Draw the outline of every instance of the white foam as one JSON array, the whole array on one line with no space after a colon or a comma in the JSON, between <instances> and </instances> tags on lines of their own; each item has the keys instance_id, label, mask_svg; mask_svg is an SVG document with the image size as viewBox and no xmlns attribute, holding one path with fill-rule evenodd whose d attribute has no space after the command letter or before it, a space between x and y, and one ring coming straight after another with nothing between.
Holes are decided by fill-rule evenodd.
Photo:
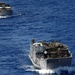
<instances>
[{"instance_id":1,"label":"white foam","mask_svg":"<svg viewBox=\"0 0 75 75\"><path fill-rule=\"evenodd\" d=\"M23 65L18 68L21 68L26 69L26 71L34 71L34 66L30 65Z\"/></svg>"},{"instance_id":2,"label":"white foam","mask_svg":"<svg viewBox=\"0 0 75 75\"><path fill-rule=\"evenodd\" d=\"M51 74L55 73L59 75L60 75L60 73L68 71L66 72L70 73L75 72L75 67L61 67L54 69L37 69L32 65L25 65L25 64L20 67L20 68L24 69L26 71L35 72L41 74Z\"/></svg>"},{"instance_id":3,"label":"white foam","mask_svg":"<svg viewBox=\"0 0 75 75\"><path fill-rule=\"evenodd\" d=\"M0 18L6 18L10 16L8 16L0 16Z\"/></svg>"},{"instance_id":4,"label":"white foam","mask_svg":"<svg viewBox=\"0 0 75 75\"><path fill-rule=\"evenodd\" d=\"M39 70L34 70L37 72L41 74L50 74L54 73L54 71L50 69L46 70L47 69L43 69Z\"/></svg>"},{"instance_id":5,"label":"white foam","mask_svg":"<svg viewBox=\"0 0 75 75\"><path fill-rule=\"evenodd\" d=\"M26 71L30 71L37 72L40 74L49 74L58 73L56 74L61 75L59 74L63 71L68 71L66 72L70 73L74 71L75 71L75 67L61 67L54 69L35 69L34 66L28 66L30 65L24 67L27 68Z\"/></svg>"}]
</instances>

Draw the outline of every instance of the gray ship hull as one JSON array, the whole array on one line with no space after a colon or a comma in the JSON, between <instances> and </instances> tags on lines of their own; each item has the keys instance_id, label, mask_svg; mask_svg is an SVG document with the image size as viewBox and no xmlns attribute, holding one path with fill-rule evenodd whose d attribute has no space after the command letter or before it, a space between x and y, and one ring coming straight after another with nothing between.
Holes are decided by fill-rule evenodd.
<instances>
[{"instance_id":1,"label":"gray ship hull","mask_svg":"<svg viewBox=\"0 0 75 75\"><path fill-rule=\"evenodd\" d=\"M13 12L12 10L3 9L1 10L0 11L0 16L10 16L14 13Z\"/></svg>"},{"instance_id":2,"label":"gray ship hull","mask_svg":"<svg viewBox=\"0 0 75 75\"><path fill-rule=\"evenodd\" d=\"M38 63L42 60L40 60L37 62L38 61L33 61L33 59L29 54L29 57L32 63L35 67L35 68L44 69L53 69L61 67L67 67L68 65L68 67L72 65L72 57L62 58L55 58L51 59L53 58L49 59L43 59L42 63ZM43 67L42 68L42 66L43 66Z\"/></svg>"},{"instance_id":3,"label":"gray ship hull","mask_svg":"<svg viewBox=\"0 0 75 75\"><path fill-rule=\"evenodd\" d=\"M61 67L70 66L72 65L72 58L70 57L66 57L68 58L57 58L53 59L55 58L51 59L47 59L47 68L50 69Z\"/></svg>"}]
</instances>

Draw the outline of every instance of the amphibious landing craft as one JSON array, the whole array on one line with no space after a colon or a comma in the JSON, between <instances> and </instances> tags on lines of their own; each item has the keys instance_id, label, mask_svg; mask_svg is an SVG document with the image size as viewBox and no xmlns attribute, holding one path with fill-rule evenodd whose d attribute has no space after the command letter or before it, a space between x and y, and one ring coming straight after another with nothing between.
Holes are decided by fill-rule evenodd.
<instances>
[{"instance_id":1,"label":"amphibious landing craft","mask_svg":"<svg viewBox=\"0 0 75 75\"><path fill-rule=\"evenodd\" d=\"M30 52L29 57L35 67L41 69L52 69L60 67L69 66L71 66L72 62L72 55L68 48L65 44L60 43L56 41L47 43L48 42L36 42L35 44L34 38L31 42L30 47Z\"/></svg>"},{"instance_id":2,"label":"amphibious landing craft","mask_svg":"<svg viewBox=\"0 0 75 75\"><path fill-rule=\"evenodd\" d=\"M11 8L8 4L1 2L0 3L0 16L9 16L13 14L13 12Z\"/></svg>"}]
</instances>

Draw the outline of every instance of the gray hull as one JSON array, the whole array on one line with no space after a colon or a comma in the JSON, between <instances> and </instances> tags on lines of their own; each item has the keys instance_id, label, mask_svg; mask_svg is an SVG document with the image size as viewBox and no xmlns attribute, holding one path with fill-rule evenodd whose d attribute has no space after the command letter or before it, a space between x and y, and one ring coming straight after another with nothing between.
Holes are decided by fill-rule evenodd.
<instances>
[{"instance_id":1,"label":"gray hull","mask_svg":"<svg viewBox=\"0 0 75 75\"><path fill-rule=\"evenodd\" d=\"M33 58L31 58L30 54L29 57L32 62L32 64L36 67L34 68L45 69L53 69L61 67L67 67L68 65L68 67L72 65L72 57L62 58L55 58L51 59L53 58L49 59L45 59L41 60L41 59L38 61L34 61ZM41 63L40 64L40 62L41 62Z\"/></svg>"},{"instance_id":2,"label":"gray hull","mask_svg":"<svg viewBox=\"0 0 75 75\"><path fill-rule=\"evenodd\" d=\"M47 62L47 68L50 69L61 67L67 66L71 66L72 64L72 58L70 57L68 58L62 58L52 59L48 59Z\"/></svg>"},{"instance_id":3,"label":"gray hull","mask_svg":"<svg viewBox=\"0 0 75 75\"><path fill-rule=\"evenodd\" d=\"M0 16L11 16L13 13L13 11L11 10L2 9L1 11L0 9Z\"/></svg>"}]
</instances>

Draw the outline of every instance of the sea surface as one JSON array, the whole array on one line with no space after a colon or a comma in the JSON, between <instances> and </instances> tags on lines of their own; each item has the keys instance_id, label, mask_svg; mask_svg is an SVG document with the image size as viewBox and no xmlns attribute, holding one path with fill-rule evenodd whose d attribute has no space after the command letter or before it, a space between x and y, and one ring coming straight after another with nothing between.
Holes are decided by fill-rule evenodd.
<instances>
[{"instance_id":1,"label":"sea surface","mask_svg":"<svg viewBox=\"0 0 75 75\"><path fill-rule=\"evenodd\" d=\"M8 4L12 7L13 11L13 15L10 17L0 17L0 75L75 75L75 0L0 0L0 2L4 2ZM41 69L43 70L35 69L30 60L28 56L30 49L30 42L33 37L37 43L37 41L46 40L48 42L50 41L57 40L62 43L66 44L69 48L69 49L73 55L73 65L70 67L62 67L55 69L51 70L47 70Z\"/></svg>"}]
</instances>

